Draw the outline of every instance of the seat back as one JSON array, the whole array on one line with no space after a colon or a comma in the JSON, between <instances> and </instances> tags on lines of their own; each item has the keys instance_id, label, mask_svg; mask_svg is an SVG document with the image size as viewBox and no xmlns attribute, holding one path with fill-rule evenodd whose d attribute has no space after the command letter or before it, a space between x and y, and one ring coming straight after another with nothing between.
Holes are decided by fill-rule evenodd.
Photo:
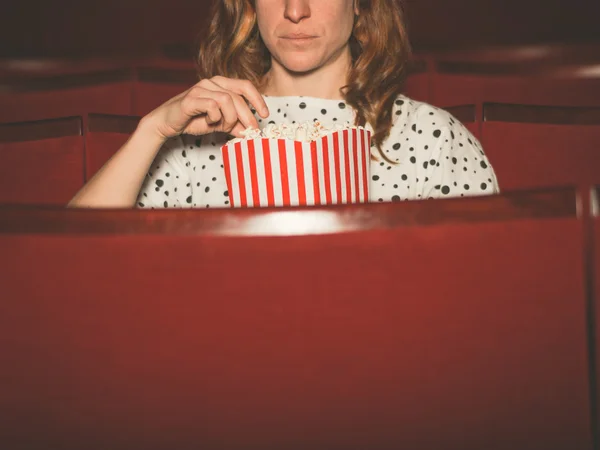
<instances>
[{"instance_id":1,"label":"seat back","mask_svg":"<svg viewBox=\"0 0 600 450\"><path fill-rule=\"evenodd\" d=\"M454 50L444 50L432 53L432 58L440 64L448 64L453 67L455 72L470 72L475 71L479 73L486 72L490 74L508 74L512 73L531 74L547 73L561 67L585 64L592 64L599 61L600 47L597 43L580 44L536 44L496 46L488 46Z\"/></svg>"},{"instance_id":2,"label":"seat back","mask_svg":"<svg viewBox=\"0 0 600 450\"><path fill-rule=\"evenodd\" d=\"M46 204L55 205L65 205L84 184L84 159L82 129L82 120L79 116L33 122L20 122L0 125L0 157L2 161L0 165L0 203Z\"/></svg>"},{"instance_id":3,"label":"seat back","mask_svg":"<svg viewBox=\"0 0 600 450\"><path fill-rule=\"evenodd\" d=\"M136 69L137 79L133 87L133 115L144 116L173 97L189 89L199 81L197 76L193 68L158 68L140 68Z\"/></svg>"},{"instance_id":4,"label":"seat back","mask_svg":"<svg viewBox=\"0 0 600 450\"><path fill-rule=\"evenodd\" d=\"M588 288L591 294L591 310L595 312L594 317L595 336L594 349L595 361L596 391L597 395L596 399L596 408L600 403L600 391L597 390L600 385L600 372L598 364L600 361L600 336L599 332L600 322L600 185L593 187L591 199L592 204L591 211L591 217L590 236L588 248L589 266L589 281ZM597 417L596 428L600 431L600 417Z\"/></svg>"},{"instance_id":5,"label":"seat back","mask_svg":"<svg viewBox=\"0 0 600 450\"><path fill-rule=\"evenodd\" d=\"M30 121L69 116L84 116L90 112L110 114L131 114L131 92L132 84L130 70L111 70L109 71L63 75L31 79L17 83L5 83L2 87L0 95L0 122Z\"/></svg>"},{"instance_id":6,"label":"seat back","mask_svg":"<svg viewBox=\"0 0 600 450\"><path fill-rule=\"evenodd\" d=\"M88 181L112 156L117 151L123 146L130 136L135 130L139 121L139 117L98 114L88 114L87 127L85 134L85 180Z\"/></svg>"},{"instance_id":7,"label":"seat back","mask_svg":"<svg viewBox=\"0 0 600 450\"><path fill-rule=\"evenodd\" d=\"M546 186L567 185L578 185L588 187L595 183L600 183L600 108L576 108L497 104L484 104L484 121L482 125L482 140L487 155L498 176L500 189L520 189Z\"/></svg>"},{"instance_id":8,"label":"seat back","mask_svg":"<svg viewBox=\"0 0 600 450\"><path fill-rule=\"evenodd\" d=\"M459 104L491 102L540 105L581 106L600 106L600 77L594 77L584 70L577 70L577 66L555 66L550 69L536 70L509 63L446 61L438 61L431 76L431 101L434 105L442 107ZM582 68L588 67L587 63Z\"/></svg>"},{"instance_id":9,"label":"seat back","mask_svg":"<svg viewBox=\"0 0 600 450\"><path fill-rule=\"evenodd\" d=\"M404 86L404 92L409 98L428 103L430 102L430 77L428 64L430 64L426 58L425 58L412 61L409 67L409 73Z\"/></svg>"},{"instance_id":10,"label":"seat back","mask_svg":"<svg viewBox=\"0 0 600 450\"><path fill-rule=\"evenodd\" d=\"M33 81L37 79L57 76L85 74L119 70L132 66L132 61L130 56L124 57L114 55L111 57L90 57L82 58L78 57L72 58L50 57L12 58L3 58L0 62L0 82L10 84L19 81L29 80Z\"/></svg>"},{"instance_id":11,"label":"seat back","mask_svg":"<svg viewBox=\"0 0 600 450\"><path fill-rule=\"evenodd\" d=\"M190 447L201 441L203 448L282 448L311 445L321 448L591 449L585 307L580 227L573 190L426 202L281 210L211 211L0 211L0 277L6 297L0 317L0 351L6 383L0 384L0 407L7 418L5 437L29 448L86 444L86 448Z\"/></svg>"}]
</instances>

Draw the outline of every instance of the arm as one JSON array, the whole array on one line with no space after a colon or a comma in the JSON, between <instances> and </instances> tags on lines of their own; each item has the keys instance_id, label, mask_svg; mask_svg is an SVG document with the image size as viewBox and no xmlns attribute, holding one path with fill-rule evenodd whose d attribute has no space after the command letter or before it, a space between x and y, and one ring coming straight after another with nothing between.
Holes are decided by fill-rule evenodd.
<instances>
[{"instance_id":1,"label":"arm","mask_svg":"<svg viewBox=\"0 0 600 450\"><path fill-rule=\"evenodd\" d=\"M130 208L134 206L144 179L157 155L167 140L185 134L200 136L217 131L228 133L240 138L244 129L250 126L258 127L257 121L249 107L248 101L266 118L269 114L267 106L259 92L249 81L217 77L202 80L190 89L169 100L141 120L136 130L125 144L75 196L69 203L68 207L107 208Z\"/></svg>"},{"instance_id":2,"label":"arm","mask_svg":"<svg viewBox=\"0 0 600 450\"><path fill-rule=\"evenodd\" d=\"M67 206L72 207L103 208L130 208L134 206L141 186L153 160L166 140L157 134L142 120L135 131L128 140L74 197Z\"/></svg>"}]
</instances>

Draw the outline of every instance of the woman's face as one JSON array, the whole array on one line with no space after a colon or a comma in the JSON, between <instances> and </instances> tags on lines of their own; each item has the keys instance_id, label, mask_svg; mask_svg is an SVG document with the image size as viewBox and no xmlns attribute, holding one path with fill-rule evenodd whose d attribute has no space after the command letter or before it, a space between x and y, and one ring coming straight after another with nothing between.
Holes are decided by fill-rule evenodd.
<instances>
[{"instance_id":1,"label":"woman's face","mask_svg":"<svg viewBox=\"0 0 600 450\"><path fill-rule=\"evenodd\" d=\"M259 30L264 43L274 59L290 71L300 73L311 71L319 68L338 55L344 50L347 45L353 29L355 9L355 0L255 0L255 5Z\"/></svg>"}]
</instances>

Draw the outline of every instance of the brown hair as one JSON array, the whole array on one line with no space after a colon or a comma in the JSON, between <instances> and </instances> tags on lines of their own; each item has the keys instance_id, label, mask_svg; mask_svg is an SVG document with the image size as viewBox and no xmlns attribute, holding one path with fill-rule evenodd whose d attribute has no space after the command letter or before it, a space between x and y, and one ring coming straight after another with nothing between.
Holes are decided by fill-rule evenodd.
<instances>
[{"instance_id":1,"label":"brown hair","mask_svg":"<svg viewBox=\"0 0 600 450\"><path fill-rule=\"evenodd\" d=\"M373 128L372 143L377 147L382 158L392 163L384 154L381 146L389 135L392 125L393 104L401 92L411 51L403 18L403 9L398 0L357 0L359 13L356 17L349 43L352 57L352 65L347 78L348 84L342 88L342 94L346 102L357 111L355 126L365 126L368 122ZM246 79L254 83L260 90L264 87L265 75L270 68L271 62L270 54L259 33L253 0L216 0L213 4L211 22L200 39L200 49L197 63L200 78L209 78L219 75L231 78Z\"/></svg>"}]
</instances>

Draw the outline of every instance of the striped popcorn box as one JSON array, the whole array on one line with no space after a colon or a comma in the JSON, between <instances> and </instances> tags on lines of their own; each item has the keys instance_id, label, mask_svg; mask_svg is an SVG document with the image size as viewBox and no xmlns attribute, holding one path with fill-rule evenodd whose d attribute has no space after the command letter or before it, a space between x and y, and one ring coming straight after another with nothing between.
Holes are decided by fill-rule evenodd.
<instances>
[{"instance_id":1,"label":"striped popcorn box","mask_svg":"<svg viewBox=\"0 0 600 450\"><path fill-rule=\"evenodd\" d=\"M314 141L307 142L284 139L249 139L226 145L221 148L224 164L224 168L232 207L255 207L321 205L360 203L368 203L369 195L370 131L362 128L353 128L346 130L336 131Z\"/></svg>"}]
</instances>

